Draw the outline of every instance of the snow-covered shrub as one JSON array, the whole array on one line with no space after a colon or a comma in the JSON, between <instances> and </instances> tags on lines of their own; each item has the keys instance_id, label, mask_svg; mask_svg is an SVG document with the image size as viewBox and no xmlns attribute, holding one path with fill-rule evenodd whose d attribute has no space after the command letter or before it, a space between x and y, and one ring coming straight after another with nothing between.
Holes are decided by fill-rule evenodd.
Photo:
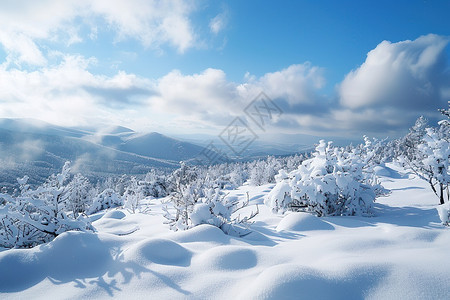
<instances>
[{"instance_id":1,"label":"snow-covered shrub","mask_svg":"<svg viewBox=\"0 0 450 300\"><path fill-rule=\"evenodd\" d=\"M139 183L143 186L142 187L143 196L146 197L150 196L156 198L161 198L167 196L167 187L166 189L167 184L165 178L165 176L158 175L155 170L153 170L145 175L145 180Z\"/></svg>"},{"instance_id":2,"label":"snow-covered shrub","mask_svg":"<svg viewBox=\"0 0 450 300\"><path fill-rule=\"evenodd\" d=\"M359 154L355 149L351 152L332 146L331 142L327 144L321 139L312 158L303 162L298 169L287 173L282 169L276 177L277 183L264 202L275 211L283 212L286 210L315 212L318 216L337 215L370 215L373 202L376 197L376 191L377 185L371 181L372 175L364 173L364 164Z\"/></svg>"},{"instance_id":3,"label":"snow-covered shrub","mask_svg":"<svg viewBox=\"0 0 450 300\"><path fill-rule=\"evenodd\" d=\"M414 125L409 130L408 134L399 141L398 146L398 155L399 161L403 166L408 167L413 167L414 162L422 158L418 150L418 146L423 143L423 138L426 133L426 128L428 128L428 121L421 115L416 121Z\"/></svg>"},{"instance_id":4,"label":"snow-covered shrub","mask_svg":"<svg viewBox=\"0 0 450 300\"><path fill-rule=\"evenodd\" d=\"M20 187L20 195L16 197L8 195L2 194L0 198L6 199L5 204L0 207L0 246L8 248L19 247L30 247L50 241L58 235L66 231L73 230L93 230L87 218L83 215L76 216L65 213L64 197L69 189L65 183L68 179L70 167L69 163L65 163L61 173L51 176L46 183L34 190L30 189L27 183L27 177L18 180Z\"/></svg>"},{"instance_id":5,"label":"snow-covered shrub","mask_svg":"<svg viewBox=\"0 0 450 300\"><path fill-rule=\"evenodd\" d=\"M123 201L121 197L112 189L105 189L105 190L94 198L92 203L91 205L86 212L88 214L92 214L105 209L117 207L123 205Z\"/></svg>"},{"instance_id":6,"label":"snow-covered shrub","mask_svg":"<svg viewBox=\"0 0 450 300\"><path fill-rule=\"evenodd\" d=\"M219 188L206 190L203 197L198 197L198 194L191 187L187 187L179 197L174 198L172 202L175 214L171 213L168 208L164 208L165 212L165 217L171 229L175 231L182 230L186 230L201 224L207 224L215 226L221 229L226 234L237 236L243 236L249 233L248 226L248 221L254 217L259 211L253 212L248 216L241 219L239 216L235 216L236 212L248 205L248 200L242 203L237 199L228 198Z\"/></svg>"},{"instance_id":7,"label":"snow-covered shrub","mask_svg":"<svg viewBox=\"0 0 450 300\"><path fill-rule=\"evenodd\" d=\"M188 179L192 174L188 166L182 165L178 172L174 172L175 191L171 194L170 201L172 207L164 207L165 217L171 229L175 231L182 230L186 230L201 224L209 224L218 227L227 234L242 236L248 233L247 224L249 220L255 216L258 212L254 213L247 217L241 218L235 215L236 212L248 205L248 201L241 203L236 199L227 198L225 194L218 188L211 188L210 181L200 178L193 181Z\"/></svg>"},{"instance_id":8,"label":"snow-covered shrub","mask_svg":"<svg viewBox=\"0 0 450 300\"><path fill-rule=\"evenodd\" d=\"M450 171L449 167L450 149L449 132L448 134L449 127L441 125L439 128L426 128L427 133L424 137L424 143L420 144L418 148L422 156L421 165L421 172L430 183L433 191L440 200L440 205L445 203L444 197L448 202L449 200L448 188L450 181ZM444 196L446 189L448 194ZM434 188L438 185L438 189Z\"/></svg>"},{"instance_id":9,"label":"snow-covered shrub","mask_svg":"<svg viewBox=\"0 0 450 300\"><path fill-rule=\"evenodd\" d=\"M250 185L259 186L265 184L274 182L276 178L274 178L281 166L278 160L272 156L268 156L266 160L260 160L256 161L252 164L250 164L250 176L249 181Z\"/></svg>"},{"instance_id":10,"label":"snow-covered shrub","mask_svg":"<svg viewBox=\"0 0 450 300\"><path fill-rule=\"evenodd\" d=\"M440 204L444 204L445 200L450 201L448 191L450 180L449 157L450 159L450 126L448 120L444 120L440 122L438 127L425 127L426 123L423 118L419 118L416 123L404 139L402 145L403 149L402 154L399 160L403 165L411 169L418 176L429 183L431 188L440 201Z\"/></svg>"},{"instance_id":11,"label":"snow-covered shrub","mask_svg":"<svg viewBox=\"0 0 450 300\"><path fill-rule=\"evenodd\" d=\"M386 147L386 140L379 140L375 138L371 140L368 136L364 136L364 144L360 145L359 154L366 168L372 168L381 164L384 164L389 158Z\"/></svg>"},{"instance_id":12,"label":"snow-covered shrub","mask_svg":"<svg viewBox=\"0 0 450 300\"><path fill-rule=\"evenodd\" d=\"M73 212L72 213L75 219L80 213L84 213L91 204L92 202L90 191L92 187L91 186L88 179L80 174L76 174L71 181L67 184L62 203L64 204L64 210Z\"/></svg>"},{"instance_id":13,"label":"snow-covered shrub","mask_svg":"<svg viewBox=\"0 0 450 300\"><path fill-rule=\"evenodd\" d=\"M123 196L125 209L126 207L131 213L135 213L138 210L140 205L140 201L144 198L142 185L139 184L138 180L134 177L132 177L130 181L128 186L125 189L124 195Z\"/></svg>"}]
</instances>

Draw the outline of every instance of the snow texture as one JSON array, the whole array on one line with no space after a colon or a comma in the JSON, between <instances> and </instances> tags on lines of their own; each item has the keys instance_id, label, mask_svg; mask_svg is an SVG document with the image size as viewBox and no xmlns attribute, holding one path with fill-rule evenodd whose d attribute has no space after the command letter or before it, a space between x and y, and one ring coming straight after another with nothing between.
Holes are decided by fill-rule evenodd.
<instances>
[{"instance_id":1,"label":"snow texture","mask_svg":"<svg viewBox=\"0 0 450 300\"><path fill-rule=\"evenodd\" d=\"M290 212L284 215L272 213L269 207L261 206L252 226L252 233L242 238L227 235L220 229L206 223L188 230L172 232L164 222L162 204L156 199L149 200L150 213L132 213L126 209L114 209L94 215L92 223L98 232L83 232L69 231L61 234L52 241L30 249L0 249L0 299L9 299L244 299L447 299L450 292L450 264L448 249L450 242L450 229L442 224L437 211L438 201L426 182L394 165L388 164L385 170L377 170L381 183L392 192L388 196L379 198L373 205L373 217L349 216L325 216L320 218L305 212ZM245 185L229 192L229 197L245 200L249 191L250 205L244 209L251 211L267 196L274 184L258 186Z\"/></svg>"}]
</instances>

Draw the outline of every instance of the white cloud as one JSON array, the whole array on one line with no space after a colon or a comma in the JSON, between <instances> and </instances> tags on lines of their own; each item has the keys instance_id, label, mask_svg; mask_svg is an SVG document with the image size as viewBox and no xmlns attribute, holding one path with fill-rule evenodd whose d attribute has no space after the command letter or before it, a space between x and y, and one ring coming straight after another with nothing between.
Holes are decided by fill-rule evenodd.
<instances>
[{"instance_id":1,"label":"white cloud","mask_svg":"<svg viewBox=\"0 0 450 300\"><path fill-rule=\"evenodd\" d=\"M228 21L228 13L226 12L222 12L210 20L209 26L210 30L212 33L217 35L220 32L226 28Z\"/></svg>"},{"instance_id":2,"label":"white cloud","mask_svg":"<svg viewBox=\"0 0 450 300\"><path fill-rule=\"evenodd\" d=\"M288 101L290 105L313 103L317 100L317 91L321 89L325 84L325 80L323 76L323 69L312 65L308 62L301 64L295 64L279 71L264 74L263 76L257 79L247 74L248 82L242 86L253 94L257 94L260 91L265 91L271 98L278 99L282 99Z\"/></svg>"},{"instance_id":3,"label":"white cloud","mask_svg":"<svg viewBox=\"0 0 450 300\"><path fill-rule=\"evenodd\" d=\"M116 2L112 5L110 0L93 1L89 9L91 12L100 16L117 32L117 40L120 41L129 38L134 38L138 40L147 47L158 47L162 44L168 43L177 48L179 52L183 52L194 45L195 35L193 31L189 16L194 9L193 2L178 0L162 1L154 1L136 0Z\"/></svg>"},{"instance_id":4,"label":"white cloud","mask_svg":"<svg viewBox=\"0 0 450 300\"><path fill-rule=\"evenodd\" d=\"M406 109L422 109L426 107L430 107L432 103L438 106L444 102L441 97L443 88L447 85L448 74L445 74L443 59L444 49L448 43L448 39L435 35L429 35L420 37L413 41L405 41L394 43L383 41L373 50L368 53L366 61L357 69L348 74L339 89L342 106L354 109L389 105L393 107L402 107Z\"/></svg>"},{"instance_id":5,"label":"white cloud","mask_svg":"<svg viewBox=\"0 0 450 300\"><path fill-rule=\"evenodd\" d=\"M285 111L280 119L267 130L281 132L297 132L334 135L352 135L365 133L382 136L394 136L398 130L406 130L420 114L436 116L436 109L445 107L450 90L446 62L442 54L447 41L441 37L430 35L415 40L396 43L383 42L370 52L366 61L357 70L350 72L339 88L336 97L326 97L320 94L325 82L322 69L308 63L292 65L281 70L264 74L259 77L247 73L242 82L230 81L223 70L210 68L195 74L184 74L176 70L156 79L144 78L121 71L112 76L94 75L90 70L90 66L96 63L95 59L53 53L60 62L31 71L10 68L5 66L0 67L0 81L2 85L0 92L0 117L27 117L36 118L63 125L96 124L114 124L127 126L139 130L188 130L202 128L217 131L227 125L236 116L244 116L244 109L262 90Z\"/></svg>"},{"instance_id":6,"label":"white cloud","mask_svg":"<svg viewBox=\"0 0 450 300\"><path fill-rule=\"evenodd\" d=\"M280 71L265 74L259 78L247 74L244 82L238 83L227 80L225 71L217 69L208 69L199 74L185 75L178 71L173 71L158 80L156 87L157 95L150 97L151 106L159 111L169 113L178 113L180 121L192 118L220 126L230 122L231 117L244 115L243 109L262 91L274 99L286 101L291 105L313 104L316 98L315 91L323 86L324 82L321 69L313 66L309 63L294 65Z\"/></svg>"},{"instance_id":7,"label":"white cloud","mask_svg":"<svg viewBox=\"0 0 450 300\"><path fill-rule=\"evenodd\" d=\"M179 0L163 1L148 1L140 0L114 1L100 0L96 1L78 0L56 1L49 0L39 1L18 0L13 2L6 1L0 2L0 43L8 54L8 62L16 64L25 64L42 66L47 62L40 46L41 42L52 41L61 42L67 45L82 42L84 37L80 35L80 23L89 26L91 30L87 37L94 40L99 33L99 27L106 24L105 30L114 30L117 42L129 39L136 39L146 47L157 48L165 44L169 44L181 52L195 45L195 35L189 18L191 13L195 8L193 2Z\"/></svg>"},{"instance_id":8,"label":"white cloud","mask_svg":"<svg viewBox=\"0 0 450 300\"><path fill-rule=\"evenodd\" d=\"M450 75L448 71L445 50L449 40L441 36L430 34L412 41L408 40L395 43L383 41L374 49L368 53L365 62L358 68L348 74L338 88L340 105L333 108L330 112L330 119L347 133L364 131L370 134L397 136L411 126L416 118L421 115L434 119L438 117L437 109L446 107L449 99L447 92L450 88Z\"/></svg>"},{"instance_id":9,"label":"white cloud","mask_svg":"<svg viewBox=\"0 0 450 300\"><path fill-rule=\"evenodd\" d=\"M118 72L115 76L109 77L92 74L88 69L93 60L77 56L64 56L59 64L34 71L29 71L14 69L0 68L0 81L2 85L0 92L1 105L0 110L0 117L22 117L35 118L62 125L80 125L109 124L111 121L121 123L121 117L117 109L123 101L132 110L136 103L133 97L148 93L152 88L152 82L124 72Z\"/></svg>"},{"instance_id":10,"label":"white cloud","mask_svg":"<svg viewBox=\"0 0 450 300\"><path fill-rule=\"evenodd\" d=\"M291 105L314 104L314 90L322 87L323 81L320 70L308 63L301 65L294 65L280 71L265 74L259 78L249 75L244 82L239 83L228 80L224 71L217 69L207 69L200 73L185 75L175 70L156 80L144 78L121 71L112 76L94 75L89 68L96 63L95 59L87 59L80 56L65 55L56 53L59 63L32 71L8 68L4 66L0 68L0 81L3 87L0 91L0 117L24 117L41 119L53 123L72 126L77 125L114 124L127 126L138 129L147 129L165 125L174 128L182 124L184 129L221 127L227 125L234 116L244 116L243 110L262 90L276 100L285 100Z\"/></svg>"}]
</instances>

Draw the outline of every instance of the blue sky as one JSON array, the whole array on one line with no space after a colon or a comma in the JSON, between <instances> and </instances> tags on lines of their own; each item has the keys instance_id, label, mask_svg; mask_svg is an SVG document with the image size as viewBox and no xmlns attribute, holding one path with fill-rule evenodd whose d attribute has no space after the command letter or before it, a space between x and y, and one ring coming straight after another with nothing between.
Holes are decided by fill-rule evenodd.
<instances>
[{"instance_id":1,"label":"blue sky","mask_svg":"<svg viewBox=\"0 0 450 300\"><path fill-rule=\"evenodd\" d=\"M0 3L0 117L30 117L67 126L89 125L104 126L114 124L126 126L141 131L157 131L165 133L217 133L237 116L242 116L244 107L262 90L281 107L285 113L271 125L270 132L301 133L328 136L352 136L366 134L377 136L394 136L404 132L421 113L435 121L437 108L445 106L450 97L449 45L450 34L450 1L174 1L40 1L20 1Z\"/></svg>"}]
</instances>

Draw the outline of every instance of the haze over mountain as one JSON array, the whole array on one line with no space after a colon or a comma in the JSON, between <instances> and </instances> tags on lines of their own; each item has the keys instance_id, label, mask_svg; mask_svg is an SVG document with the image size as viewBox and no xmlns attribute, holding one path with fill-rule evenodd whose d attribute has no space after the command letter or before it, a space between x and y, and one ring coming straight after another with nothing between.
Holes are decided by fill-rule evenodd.
<instances>
[{"instance_id":1,"label":"haze over mountain","mask_svg":"<svg viewBox=\"0 0 450 300\"><path fill-rule=\"evenodd\" d=\"M189 160L198 155L204 148L187 142L182 142L157 133L139 134L130 129L123 127L113 127L98 131L91 129L67 128L32 119L0 119L0 181L3 185L14 184L17 177L27 174L30 176L30 182L42 182L46 177L55 172L67 161L71 161L75 171L92 176L101 176L123 174L143 174L154 168L172 169L178 166L180 160Z\"/></svg>"},{"instance_id":2,"label":"haze over mountain","mask_svg":"<svg viewBox=\"0 0 450 300\"><path fill-rule=\"evenodd\" d=\"M73 128L58 126L34 119L0 119L0 184L8 186L16 184L16 178L26 174L30 176L30 183L42 182L51 174L57 172L66 161L72 161L73 170L93 177L125 174L145 174L153 168L172 169L178 167L180 161L192 161L197 158L206 159L200 155L210 141L218 137L208 136L192 136L178 139L172 138L156 132L146 133L138 133L126 127L114 126L99 129L83 127ZM307 150L319 138L311 137L303 143L276 143L258 140L251 144L241 156L232 158L246 159L262 157L269 155L285 155ZM230 152L227 146L222 142L216 140L215 144L220 151Z\"/></svg>"}]
</instances>

